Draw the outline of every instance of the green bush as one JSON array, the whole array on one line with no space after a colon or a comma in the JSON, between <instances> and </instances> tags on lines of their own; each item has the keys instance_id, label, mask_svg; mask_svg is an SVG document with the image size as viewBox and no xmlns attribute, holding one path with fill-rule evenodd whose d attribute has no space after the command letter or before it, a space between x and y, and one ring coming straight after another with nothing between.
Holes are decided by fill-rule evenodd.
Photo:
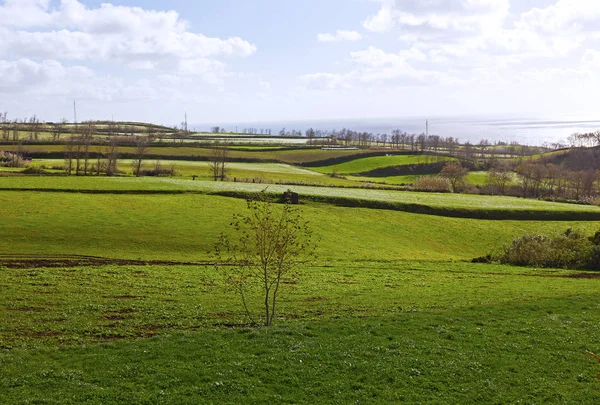
<instances>
[{"instance_id":1,"label":"green bush","mask_svg":"<svg viewBox=\"0 0 600 405\"><path fill-rule=\"evenodd\" d=\"M600 232L593 237L588 238L581 232L569 228L565 233L554 237L542 235L527 235L515 239L509 244L504 246L498 254L491 256L493 260L501 263L522 266L531 266L549 268L584 269L600 270Z\"/></svg>"}]
</instances>

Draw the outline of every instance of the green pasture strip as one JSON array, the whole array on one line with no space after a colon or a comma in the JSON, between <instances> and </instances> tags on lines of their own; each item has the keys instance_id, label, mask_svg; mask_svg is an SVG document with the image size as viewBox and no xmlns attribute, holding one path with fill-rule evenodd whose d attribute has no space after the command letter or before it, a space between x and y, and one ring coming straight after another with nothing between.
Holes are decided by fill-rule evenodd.
<instances>
[{"instance_id":1,"label":"green pasture strip","mask_svg":"<svg viewBox=\"0 0 600 405\"><path fill-rule=\"evenodd\" d=\"M438 157L430 155L396 155L392 156L381 156L356 159L348 162L334 165L319 167L314 167L313 170L323 173L354 174L369 172L373 170L387 167L411 165L435 163L439 161Z\"/></svg>"},{"instance_id":2,"label":"green pasture strip","mask_svg":"<svg viewBox=\"0 0 600 405\"><path fill-rule=\"evenodd\" d=\"M227 177L231 181L267 183L298 184L325 186L332 185L361 187L360 182L329 176L300 167L287 164L273 163L234 163L227 163ZM171 169L175 171L174 177L189 178L195 177L200 180L213 180L209 162L201 161L166 160L146 160L142 165L142 170L154 170L158 161L163 169ZM28 166L42 168L47 171L54 167L64 167L65 163L60 159L40 159L35 161ZM119 170L131 175L133 170L132 161L121 159L118 166ZM24 169L11 169L13 173ZM0 168L0 172L9 171L4 168ZM97 163L95 158L93 164Z\"/></svg>"},{"instance_id":3,"label":"green pasture strip","mask_svg":"<svg viewBox=\"0 0 600 405\"><path fill-rule=\"evenodd\" d=\"M4 348L33 348L48 341L55 345L85 344L115 339L132 339L173 331L182 331L247 323L241 304L214 267L188 266L106 266L47 269L1 269L2 300L0 306L0 346ZM565 299L575 296L594 296L599 305L598 287L600 279L570 278L581 273L558 270L543 271L506 266L463 263L401 261L388 263L381 262L345 263L303 269L296 279L286 280L279 303L279 324L299 320L319 321L335 318L375 317L414 312L442 312L463 308L498 305L554 298ZM251 312L259 314L261 309L260 291L249 290L248 300Z\"/></svg>"},{"instance_id":4,"label":"green pasture strip","mask_svg":"<svg viewBox=\"0 0 600 405\"><path fill-rule=\"evenodd\" d=\"M118 259L190 261L207 260L221 232L226 231L233 215L246 210L246 202L240 199L198 194L163 195L99 194L16 191L1 191L0 196L2 223L0 230L0 254L83 255ZM396 211L338 207L327 204L309 203L301 208L321 242L318 251L322 260L389 260L408 259L431 260L467 260L484 255L517 237L527 233L557 234L572 226L591 235L600 228L600 221L495 221L431 216Z\"/></svg>"},{"instance_id":5,"label":"green pasture strip","mask_svg":"<svg viewBox=\"0 0 600 405\"><path fill-rule=\"evenodd\" d=\"M600 299L597 279L566 278L573 273L474 264L408 262L391 265L373 264L304 269L299 280L286 285L276 326L271 329L228 327L245 323L238 301L227 293L214 269L182 267L120 267L20 270L1 269L0 288L0 401L4 404L37 403L250 403L520 403L597 403L600 399L597 362L585 353L600 352Z\"/></svg>"},{"instance_id":6,"label":"green pasture strip","mask_svg":"<svg viewBox=\"0 0 600 405\"><path fill-rule=\"evenodd\" d=\"M0 190L37 190L83 192L148 192L171 192L175 193L190 192L225 195L246 198L265 189L269 193L280 194L289 189L299 193L306 200L325 202L345 206L396 210L434 215L486 219L573 220L600 220L600 208L595 206L550 202L512 197L414 192L370 189L319 187L288 185L196 181L166 178L82 178L66 177L34 177L20 178L0 177Z\"/></svg>"},{"instance_id":7,"label":"green pasture strip","mask_svg":"<svg viewBox=\"0 0 600 405\"><path fill-rule=\"evenodd\" d=\"M351 159L365 154L382 153L365 150L324 150L317 148L296 148L298 149L276 147L270 148L263 146L258 150L247 149L243 151L236 146L229 151L229 159L257 162L276 162L296 164L325 161L338 158ZM147 153L147 159L208 160L212 152L211 147L199 147L176 145L172 146L149 146ZM40 159L58 159L63 157L65 145L22 145L23 152L28 156ZM118 150L121 157L130 158L137 152L134 146L121 146ZM0 150L7 151L14 151L20 147L13 145L0 145ZM91 153L96 152L97 146L92 146Z\"/></svg>"}]
</instances>

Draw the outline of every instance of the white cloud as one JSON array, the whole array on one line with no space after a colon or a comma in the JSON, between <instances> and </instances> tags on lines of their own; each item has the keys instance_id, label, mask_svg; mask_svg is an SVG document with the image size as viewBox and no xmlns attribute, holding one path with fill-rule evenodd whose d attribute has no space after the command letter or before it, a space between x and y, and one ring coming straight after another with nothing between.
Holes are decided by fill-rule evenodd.
<instances>
[{"instance_id":1,"label":"white cloud","mask_svg":"<svg viewBox=\"0 0 600 405\"><path fill-rule=\"evenodd\" d=\"M300 79L306 86L307 88L317 90L324 90L347 89L351 88L350 79L355 75L355 71L347 74L318 73L302 75Z\"/></svg>"},{"instance_id":2,"label":"white cloud","mask_svg":"<svg viewBox=\"0 0 600 405\"><path fill-rule=\"evenodd\" d=\"M319 42L328 42L351 41L358 41L362 39L362 35L355 31L337 30L335 34L328 33L324 34L318 34L317 38Z\"/></svg>"},{"instance_id":3,"label":"white cloud","mask_svg":"<svg viewBox=\"0 0 600 405\"><path fill-rule=\"evenodd\" d=\"M238 37L224 39L208 37L199 33L191 32L187 23L174 11L167 12L146 10L136 7L115 6L110 4L103 4L98 8L89 8L77 0L61 0L59 9L50 9L49 0L7 0L0 8L0 19L4 28L0 28L0 57L25 58L55 58L61 60L90 60L122 63L126 65L139 66L168 60L177 64L187 65L198 59L223 56L247 56L256 52L256 46Z\"/></svg>"},{"instance_id":4,"label":"white cloud","mask_svg":"<svg viewBox=\"0 0 600 405\"><path fill-rule=\"evenodd\" d=\"M471 36L492 29L501 27L509 12L510 6L509 0L431 0L427 1L419 0L379 0L382 4L381 8L377 14L368 18L364 21L363 26L370 31L379 32L386 32L396 28L405 39L414 41L433 40L442 38L446 40L456 36Z\"/></svg>"},{"instance_id":5,"label":"white cloud","mask_svg":"<svg viewBox=\"0 0 600 405\"><path fill-rule=\"evenodd\" d=\"M558 32L600 32L600 9L597 0L558 0L555 4L544 8L535 8L522 14L520 19L516 25L520 28L534 30L551 34L555 34Z\"/></svg>"},{"instance_id":6,"label":"white cloud","mask_svg":"<svg viewBox=\"0 0 600 405\"><path fill-rule=\"evenodd\" d=\"M363 51L352 52L350 55L353 68L350 72L341 74L335 73L322 73L310 74L301 76L301 80L308 88L325 90L346 89L355 87L388 86L394 87L401 86L419 86L437 84L448 85L460 83L462 81L451 74L416 68L410 64L407 60L424 60L426 56L417 50L410 50L397 53L387 53L380 49L374 47L370 47Z\"/></svg>"},{"instance_id":7,"label":"white cloud","mask_svg":"<svg viewBox=\"0 0 600 405\"><path fill-rule=\"evenodd\" d=\"M589 50L586 50L582 58L582 61L583 65L589 67L593 68L600 69L600 51L588 49Z\"/></svg>"}]
</instances>

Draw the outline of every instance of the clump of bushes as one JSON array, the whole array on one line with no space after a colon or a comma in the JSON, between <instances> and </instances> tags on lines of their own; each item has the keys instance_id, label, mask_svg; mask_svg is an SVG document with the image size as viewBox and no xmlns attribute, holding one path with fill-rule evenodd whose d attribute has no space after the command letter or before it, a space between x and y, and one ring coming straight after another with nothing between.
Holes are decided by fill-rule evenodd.
<instances>
[{"instance_id":1,"label":"clump of bushes","mask_svg":"<svg viewBox=\"0 0 600 405\"><path fill-rule=\"evenodd\" d=\"M593 237L588 237L579 231L569 228L565 233L552 237L541 235L527 235L515 239L510 243L504 246L499 252L474 260L479 262L486 261L492 261L519 266L530 266L546 268L582 269L593 270L600 270L600 230Z\"/></svg>"},{"instance_id":2,"label":"clump of bushes","mask_svg":"<svg viewBox=\"0 0 600 405\"><path fill-rule=\"evenodd\" d=\"M422 176L417 178L413 187L414 191L442 192L451 192L452 188L451 182L448 178L437 176Z\"/></svg>"},{"instance_id":3,"label":"clump of bushes","mask_svg":"<svg viewBox=\"0 0 600 405\"><path fill-rule=\"evenodd\" d=\"M30 166L22 171L21 173L31 175L37 175L48 174L46 170L43 169L45 168L34 166Z\"/></svg>"}]
</instances>

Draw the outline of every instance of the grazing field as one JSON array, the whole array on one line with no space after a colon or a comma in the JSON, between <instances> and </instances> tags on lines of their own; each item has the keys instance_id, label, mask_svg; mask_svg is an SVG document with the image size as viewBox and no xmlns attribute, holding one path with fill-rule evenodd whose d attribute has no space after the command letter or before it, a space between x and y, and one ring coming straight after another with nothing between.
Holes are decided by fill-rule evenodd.
<instances>
[{"instance_id":1,"label":"grazing field","mask_svg":"<svg viewBox=\"0 0 600 405\"><path fill-rule=\"evenodd\" d=\"M365 173L377 169L396 166L401 166L423 164L433 163L438 161L438 158L434 156L424 155L406 155L384 156L361 158L355 159L348 162L328 166L314 167L313 170L323 173L331 174L333 173L342 174L356 174Z\"/></svg>"},{"instance_id":2,"label":"grazing field","mask_svg":"<svg viewBox=\"0 0 600 405\"><path fill-rule=\"evenodd\" d=\"M367 150L324 150L320 148L292 148L270 147L242 148L237 146L232 146L228 157L235 160L243 160L255 162L276 162L294 164L327 161L331 159L348 158L375 153ZM177 144L170 146L150 146L147 151L148 160L165 159L192 160L208 160L213 150L208 146L201 147L182 144ZM61 145L39 145L31 144L21 147L25 155L40 159L63 158L65 146ZM120 155L133 155L136 150L134 146L123 146L118 149ZM20 146L12 145L1 145L0 150L7 151L17 150ZM385 152L374 152L383 154Z\"/></svg>"},{"instance_id":3,"label":"grazing field","mask_svg":"<svg viewBox=\"0 0 600 405\"><path fill-rule=\"evenodd\" d=\"M330 185L349 186L361 186L361 182L328 176L300 167L287 164L275 163L244 163L232 162L227 164L227 177L230 181L270 183L295 183L326 186ZM159 162L161 168L175 171L172 177L191 179L193 175L200 180L212 180L211 163L206 161L160 160L146 160L142 166L142 170L153 170ZM37 159L27 167L42 168L47 171L55 174L64 172L54 170L51 168L64 167L64 161L60 159ZM120 160L118 168L127 175L131 176L133 171L132 160ZM9 168L0 168L0 171L8 171ZM11 171L19 171L19 169L11 169ZM96 159L92 163L96 165Z\"/></svg>"},{"instance_id":4,"label":"grazing field","mask_svg":"<svg viewBox=\"0 0 600 405\"><path fill-rule=\"evenodd\" d=\"M73 254L131 259L189 261L206 260L219 233L226 228L233 214L245 210L245 201L238 199L204 195L106 195L11 191L0 193L0 204L3 208L3 226L0 230L0 254ZM600 222L504 221L489 221L431 216L384 210L335 207L330 205L312 203L302 207L321 241L319 252L324 261L355 260L365 261L421 259L426 260L466 260L486 254L492 249L526 232L559 233L571 226L579 228L590 234L600 227Z\"/></svg>"},{"instance_id":5,"label":"grazing field","mask_svg":"<svg viewBox=\"0 0 600 405\"><path fill-rule=\"evenodd\" d=\"M213 270L200 267L120 267L61 269L2 270L3 306L0 327L0 400L4 403L40 402L61 403L163 402L168 403L195 403L199 400L218 403L263 403L267 401L294 403L369 402L511 403L516 402L596 403L600 398L597 364L586 352L600 352L598 279L575 278L573 273L557 271L534 271L497 266L405 262L401 264L357 265L305 269L283 298L277 326L269 330L230 326L244 325L239 306L225 292Z\"/></svg>"},{"instance_id":6,"label":"grazing field","mask_svg":"<svg viewBox=\"0 0 600 405\"><path fill-rule=\"evenodd\" d=\"M427 215L400 211L343 207L303 198L308 195L329 196L359 201L406 202L487 213L499 207L508 213L528 210L545 213L595 213L596 207L497 197L291 186L303 196L302 210L319 240L318 261L301 269L297 276L284 282L275 328L249 328L241 306L213 264L212 250L220 232L227 230L233 214L245 211L245 200L214 194L258 192L266 185L149 178L9 177L0 179L0 403L168 403L462 403L597 403L600 399L599 365L587 352L600 353L600 278L597 273L531 269L468 262L525 233L557 234L572 226L591 235L600 228L600 221L570 221L486 220ZM276 165L268 168L292 174L299 169ZM251 309L259 307L257 292L253 292ZM268 186L270 191L282 192L290 186Z\"/></svg>"},{"instance_id":7,"label":"grazing field","mask_svg":"<svg viewBox=\"0 0 600 405\"><path fill-rule=\"evenodd\" d=\"M343 188L257 184L245 183L198 181L166 178L98 178L66 177L32 177L20 178L0 177L0 190L20 189L82 191L194 192L212 194L235 194L241 196L266 190L271 193L282 193L289 189L314 199L348 206L361 206L390 209L447 216L504 219L600 219L600 209L596 206L548 202L539 200L510 197L457 194L431 193L368 189L362 188Z\"/></svg>"}]
</instances>

